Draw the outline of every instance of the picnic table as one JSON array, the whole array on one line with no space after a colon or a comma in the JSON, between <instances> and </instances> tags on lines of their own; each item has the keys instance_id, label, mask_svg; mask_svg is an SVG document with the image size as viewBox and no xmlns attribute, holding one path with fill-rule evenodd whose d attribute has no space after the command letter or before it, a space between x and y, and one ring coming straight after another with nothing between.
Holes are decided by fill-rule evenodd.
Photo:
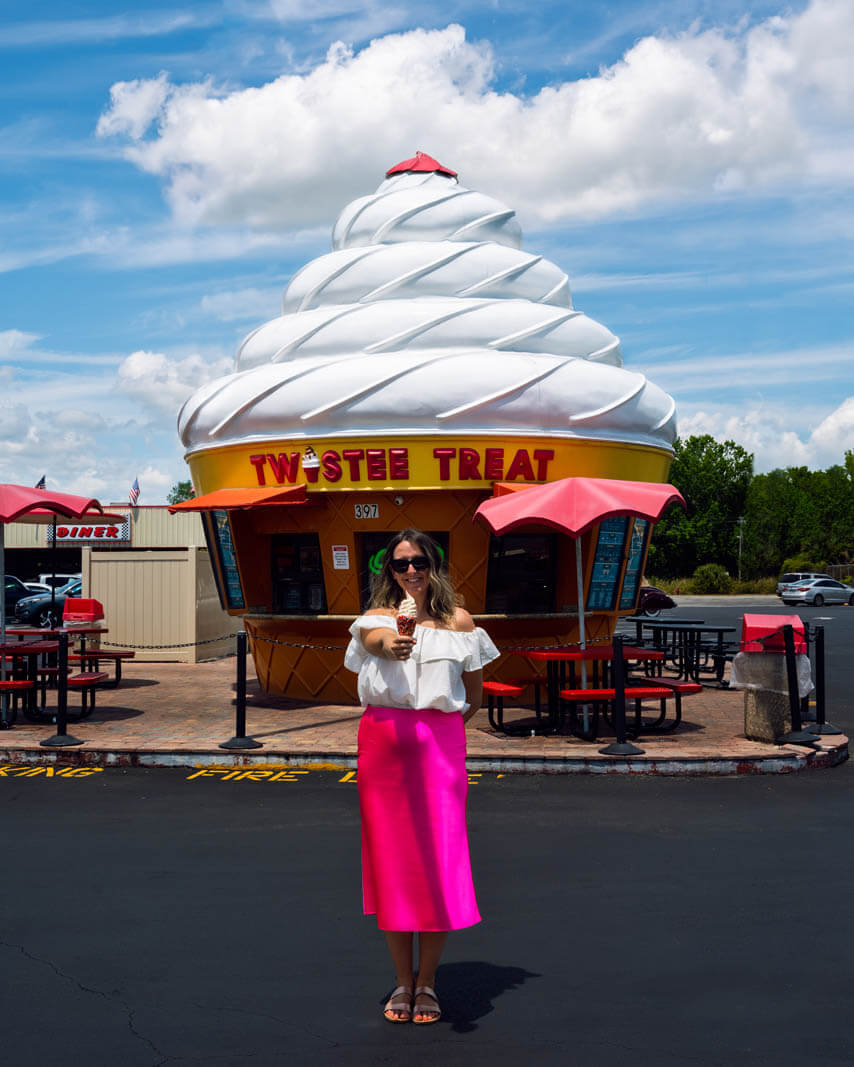
<instances>
[{"instance_id":1,"label":"picnic table","mask_svg":"<svg viewBox=\"0 0 854 1067\"><path fill-rule=\"evenodd\" d=\"M650 630L653 638L653 647L665 652L666 664L676 672L677 678L698 683L712 678L720 685L723 681L727 652L725 635L736 633L736 626L709 625L688 620L652 620L641 623L642 628ZM714 636L714 641L704 640L708 634Z\"/></svg>"}]
</instances>

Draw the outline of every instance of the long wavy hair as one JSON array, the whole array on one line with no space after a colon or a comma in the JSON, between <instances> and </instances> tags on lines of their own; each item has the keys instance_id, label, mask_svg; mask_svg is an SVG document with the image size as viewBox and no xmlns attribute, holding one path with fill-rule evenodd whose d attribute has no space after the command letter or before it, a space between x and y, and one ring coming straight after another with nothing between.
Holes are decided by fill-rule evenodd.
<instances>
[{"instance_id":1,"label":"long wavy hair","mask_svg":"<svg viewBox=\"0 0 854 1067\"><path fill-rule=\"evenodd\" d=\"M447 575L442 570L442 565L438 550L432 539L422 531L410 528L400 531L391 538L383 554L380 572L372 575L369 608L397 608L405 594L395 578L391 565L395 548L402 542L407 541L416 546L428 560L426 609L431 616L447 624L452 622L459 599Z\"/></svg>"}]
</instances>

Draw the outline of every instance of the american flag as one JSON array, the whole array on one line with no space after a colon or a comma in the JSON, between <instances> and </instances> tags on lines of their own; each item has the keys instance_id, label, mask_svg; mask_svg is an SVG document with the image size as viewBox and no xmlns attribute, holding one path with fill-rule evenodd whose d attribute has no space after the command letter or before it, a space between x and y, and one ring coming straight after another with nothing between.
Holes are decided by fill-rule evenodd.
<instances>
[{"instance_id":1,"label":"american flag","mask_svg":"<svg viewBox=\"0 0 854 1067\"><path fill-rule=\"evenodd\" d=\"M46 475L43 474L36 484L35 483L35 488L41 490L46 490Z\"/></svg>"},{"instance_id":2,"label":"american flag","mask_svg":"<svg viewBox=\"0 0 854 1067\"><path fill-rule=\"evenodd\" d=\"M134 482L129 491L129 502L131 506L136 506L140 495L140 490L138 482L138 479L135 478Z\"/></svg>"}]
</instances>

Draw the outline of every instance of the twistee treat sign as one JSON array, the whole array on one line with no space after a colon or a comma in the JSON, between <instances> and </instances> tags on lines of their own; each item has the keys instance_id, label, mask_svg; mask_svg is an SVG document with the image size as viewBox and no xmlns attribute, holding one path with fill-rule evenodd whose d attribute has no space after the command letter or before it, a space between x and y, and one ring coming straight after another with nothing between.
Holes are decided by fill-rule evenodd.
<instances>
[{"instance_id":1,"label":"twistee treat sign","mask_svg":"<svg viewBox=\"0 0 854 1067\"><path fill-rule=\"evenodd\" d=\"M337 441L334 447L324 447L323 442L303 450L253 452L246 458L254 476L250 480L260 486L304 483L310 488L335 488L359 487L376 483L419 484L436 486L463 485L500 480L544 481L549 479L549 466L555 455L554 449L536 447L412 444L388 445L366 442L345 448Z\"/></svg>"}]
</instances>

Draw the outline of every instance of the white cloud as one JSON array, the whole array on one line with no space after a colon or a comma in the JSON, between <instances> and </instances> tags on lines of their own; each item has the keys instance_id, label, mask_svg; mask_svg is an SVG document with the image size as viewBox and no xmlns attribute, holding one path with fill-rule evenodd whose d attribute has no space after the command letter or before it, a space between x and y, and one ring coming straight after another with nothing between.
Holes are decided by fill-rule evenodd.
<instances>
[{"instance_id":1,"label":"white cloud","mask_svg":"<svg viewBox=\"0 0 854 1067\"><path fill-rule=\"evenodd\" d=\"M555 83L530 97L493 90L494 60L489 44L468 42L460 26L434 31L418 29L377 39L357 54L340 43L331 47L325 61L305 75L285 75L259 88L228 91L205 82L174 86L160 79L120 83L98 126L102 134L120 132L131 139L125 154L141 168L162 178L177 221L184 223L246 223L261 229L328 223L348 199L377 185L383 169L420 148L459 170L466 184L497 193L535 221L582 218L635 209L653 202L841 180L850 170L852 75L849 56L854 35L854 6L847 0L814 0L804 12L730 30L717 29L641 39L616 63L590 78Z\"/></svg>"},{"instance_id":2,"label":"white cloud","mask_svg":"<svg viewBox=\"0 0 854 1067\"><path fill-rule=\"evenodd\" d=\"M0 359L7 359L24 354L40 339L39 335L15 329L0 330Z\"/></svg>"},{"instance_id":3,"label":"white cloud","mask_svg":"<svg viewBox=\"0 0 854 1067\"><path fill-rule=\"evenodd\" d=\"M790 417L784 411L765 408L753 408L732 415L731 410L705 408L679 419L679 434L683 439L691 435L709 434L719 440L733 440L754 454L756 473L801 465L820 470L843 462L845 451L854 448L854 395L845 399L836 409L820 418L811 431L801 434L792 429Z\"/></svg>"},{"instance_id":4,"label":"white cloud","mask_svg":"<svg viewBox=\"0 0 854 1067\"><path fill-rule=\"evenodd\" d=\"M20 443L26 436L30 427L29 413L23 404L13 403L5 403L0 406L0 440L8 446Z\"/></svg>"},{"instance_id":5,"label":"white cloud","mask_svg":"<svg viewBox=\"0 0 854 1067\"><path fill-rule=\"evenodd\" d=\"M780 389L788 392L807 367L809 383L832 382L839 391L842 380L851 381L852 361L852 347L850 343L761 352L752 351L749 347L741 352L704 354L686 348L675 358L666 352L663 359L651 358L652 352L638 354L626 359L627 366L642 368L662 387L679 397L724 389L732 393L754 388L767 390Z\"/></svg>"},{"instance_id":6,"label":"white cloud","mask_svg":"<svg viewBox=\"0 0 854 1067\"><path fill-rule=\"evenodd\" d=\"M172 14L146 13L139 15L118 15L99 18L80 18L64 20L43 20L6 24L0 37L0 48L51 47L66 47L86 42L114 41L129 38L143 38L165 35L195 27L210 25L218 16L212 12L205 13L198 10L192 14L184 13Z\"/></svg>"},{"instance_id":7,"label":"white cloud","mask_svg":"<svg viewBox=\"0 0 854 1067\"><path fill-rule=\"evenodd\" d=\"M274 289L264 290L253 288L221 292L204 296L199 303L202 312L222 322L245 321L255 322L272 318L281 312L282 285Z\"/></svg>"},{"instance_id":8,"label":"white cloud","mask_svg":"<svg viewBox=\"0 0 854 1067\"><path fill-rule=\"evenodd\" d=\"M194 353L182 359L171 359L164 354L140 350L133 353L124 360L118 370L118 385L124 395L164 413L174 416L191 393L205 382L233 371L233 359L223 359L211 362Z\"/></svg>"},{"instance_id":9,"label":"white cloud","mask_svg":"<svg viewBox=\"0 0 854 1067\"><path fill-rule=\"evenodd\" d=\"M175 415L190 392L206 381L232 370L233 361L215 350L208 354L176 348L169 354L138 351L122 358L110 355L92 357L70 352L52 352L41 347L38 335L13 328L0 332L0 376L7 377L0 406L0 480L29 485L47 471L50 486L112 500L123 499L134 476L145 477L147 503L162 502L169 487L187 475L175 429Z\"/></svg>"},{"instance_id":10,"label":"white cloud","mask_svg":"<svg viewBox=\"0 0 854 1067\"><path fill-rule=\"evenodd\" d=\"M170 91L167 73L161 72L157 78L115 83L110 89L111 105L109 110L100 117L96 130L98 136L125 135L134 140L139 139L160 114Z\"/></svg>"}]
</instances>

